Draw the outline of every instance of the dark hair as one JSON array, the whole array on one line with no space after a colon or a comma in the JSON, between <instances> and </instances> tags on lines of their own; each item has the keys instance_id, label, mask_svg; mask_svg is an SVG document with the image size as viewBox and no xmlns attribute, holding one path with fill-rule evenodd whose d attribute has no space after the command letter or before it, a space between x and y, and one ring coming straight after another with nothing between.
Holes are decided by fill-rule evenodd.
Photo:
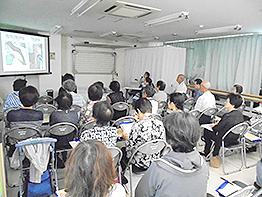
<instances>
[{"instance_id":1,"label":"dark hair","mask_svg":"<svg viewBox=\"0 0 262 197\"><path fill-rule=\"evenodd\" d=\"M200 127L197 119L193 116L188 113L184 112L174 112L170 114L169 114L164 121L164 125L166 130L166 137L167 141L175 152L190 152L194 150L200 137Z\"/></svg>"},{"instance_id":2,"label":"dark hair","mask_svg":"<svg viewBox=\"0 0 262 197\"><path fill-rule=\"evenodd\" d=\"M150 101L146 98L141 98L135 101L135 105L134 107L137 112L138 112L138 108L143 114L148 113L152 113L152 105Z\"/></svg>"},{"instance_id":3,"label":"dark hair","mask_svg":"<svg viewBox=\"0 0 262 197\"><path fill-rule=\"evenodd\" d=\"M111 192L112 186L115 182L115 169L113 163L111 154L109 150L101 142L94 140L86 140L88 141L81 142L74 148L66 164L65 188L69 196L76 197L82 197L86 196L90 197L107 196L107 194Z\"/></svg>"},{"instance_id":4,"label":"dark hair","mask_svg":"<svg viewBox=\"0 0 262 197\"><path fill-rule=\"evenodd\" d=\"M152 85L152 79L150 77L146 77L145 80L151 87Z\"/></svg>"},{"instance_id":5,"label":"dark hair","mask_svg":"<svg viewBox=\"0 0 262 197\"><path fill-rule=\"evenodd\" d=\"M104 90L104 83L100 81L98 81L93 84L95 84L101 86L102 90Z\"/></svg>"},{"instance_id":6,"label":"dark hair","mask_svg":"<svg viewBox=\"0 0 262 197\"><path fill-rule=\"evenodd\" d=\"M150 73L147 71L143 74L146 75L148 77L150 77Z\"/></svg>"},{"instance_id":7,"label":"dark hair","mask_svg":"<svg viewBox=\"0 0 262 197\"><path fill-rule=\"evenodd\" d=\"M69 92L67 90L62 87L60 87L58 92L58 96L62 96L67 94Z\"/></svg>"},{"instance_id":8,"label":"dark hair","mask_svg":"<svg viewBox=\"0 0 262 197\"><path fill-rule=\"evenodd\" d=\"M155 91L153 87L149 85L146 85L145 89L144 87L143 89L143 93L146 93L147 97L153 97L155 93Z\"/></svg>"},{"instance_id":9,"label":"dark hair","mask_svg":"<svg viewBox=\"0 0 262 197\"><path fill-rule=\"evenodd\" d=\"M241 85L237 84L236 85L235 83L234 88L236 88L236 92L240 94L243 92L243 87Z\"/></svg>"},{"instance_id":10,"label":"dark hair","mask_svg":"<svg viewBox=\"0 0 262 197\"><path fill-rule=\"evenodd\" d=\"M94 104L93 109L93 116L96 120L97 125L101 126L105 126L113 117L114 111L113 113L113 109L110 104L106 101L102 101Z\"/></svg>"},{"instance_id":11,"label":"dark hair","mask_svg":"<svg viewBox=\"0 0 262 197\"><path fill-rule=\"evenodd\" d=\"M227 96L228 100L229 98L229 102L232 106L233 104L235 108L237 108L241 106L243 102L243 100L241 96L239 94L229 93Z\"/></svg>"},{"instance_id":12,"label":"dark hair","mask_svg":"<svg viewBox=\"0 0 262 197\"><path fill-rule=\"evenodd\" d=\"M22 88L26 86L27 82L26 80L22 79L18 79L14 81L13 84L13 89L14 91L18 91Z\"/></svg>"},{"instance_id":13,"label":"dark hair","mask_svg":"<svg viewBox=\"0 0 262 197\"><path fill-rule=\"evenodd\" d=\"M181 110L185 109L184 108L184 103L186 99L185 95L181 93L176 92L171 94L170 95L170 102L174 103L177 108Z\"/></svg>"},{"instance_id":14,"label":"dark hair","mask_svg":"<svg viewBox=\"0 0 262 197\"><path fill-rule=\"evenodd\" d=\"M201 85L202 81L201 79L195 79L194 82L196 82L197 85Z\"/></svg>"},{"instance_id":15,"label":"dark hair","mask_svg":"<svg viewBox=\"0 0 262 197\"><path fill-rule=\"evenodd\" d=\"M37 103L37 102L39 98L39 94L36 88L32 86L26 86L28 87L21 88L19 91L19 98L24 107L30 107Z\"/></svg>"},{"instance_id":16,"label":"dark hair","mask_svg":"<svg viewBox=\"0 0 262 197\"><path fill-rule=\"evenodd\" d=\"M65 93L60 95L59 95L56 99L58 106L59 109L64 110L69 110L71 108L73 101L72 95L69 93Z\"/></svg>"},{"instance_id":17,"label":"dark hair","mask_svg":"<svg viewBox=\"0 0 262 197\"><path fill-rule=\"evenodd\" d=\"M73 75L69 73L67 73L63 75L62 78L62 85L63 83L63 82L69 79L73 80L74 82L75 80L75 79Z\"/></svg>"},{"instance_id":18,"label":"dark hair","mask_svg":"<svg viewBox=\"0 0 262 197\"><path fill-rule=\"evenodd\" d=\"M95 101L99 100L101 99L103 95L103 91L101 86L97 84L92 84L88 89L88 96L90 100Z\"/></svg>"},{"instance_id":19,"label":"dark hair","mask_svg":"<svg viewBox=\"0 0 262 197\"><path fill-rule=\"evenodd\" d=\"M110 89L115 92L119 92L120 90L120 83L117 81L112 81L109 86Z\"/></svg>"},{"instance_id":20,"label":"dark hair","mask_svg":"<svg viewBox=\"0 0 262 197\"><path fill-rule=\"evenodd\" d=\"M156 82L158 83L155 85L160 89L158 90L164 91L166 87L166 83L164 81L160 80Z\"/></svg>"}]
</instances>

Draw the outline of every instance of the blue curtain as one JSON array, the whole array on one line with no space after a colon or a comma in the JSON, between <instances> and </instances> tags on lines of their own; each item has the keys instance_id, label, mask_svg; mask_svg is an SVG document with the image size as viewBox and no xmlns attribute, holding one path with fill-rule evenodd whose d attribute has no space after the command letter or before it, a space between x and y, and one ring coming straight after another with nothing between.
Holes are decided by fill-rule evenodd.
<instances>
[{"instance_id":1,"label":"blue curtain","mask_svg":"<svg viewBox=\"0 0 262 197\"><path fill-rule=\"evenodd\" d=\"M259 92L261 84L262 66L262 35L254 35L252 36L247 36L215 39L195 41L190 41L178 43L173 43L172 46L187 48L186 68L185 72L188 78L192 79L199 78L199 77L206 81L210 81L212 88L215 88L225 90L232 90L233 84L241 84L244 88L244 93L253 94L257 95Z\"/></svg>"}]
</instances>

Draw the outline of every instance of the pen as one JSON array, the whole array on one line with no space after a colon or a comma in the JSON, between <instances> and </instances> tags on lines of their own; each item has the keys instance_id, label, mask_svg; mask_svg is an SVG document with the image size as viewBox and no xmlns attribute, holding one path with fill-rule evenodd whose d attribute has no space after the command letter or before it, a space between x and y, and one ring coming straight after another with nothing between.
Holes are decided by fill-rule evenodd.
<instances>
[{"instance_id":1,"label":"pen","mask_svg":"<svg viewBox=\"0 0 262 197\"><path fill-rule=\"evenodd\" d=\"M220 177L221 179L228 182L229 184L234 185L233 183L229 181L222 177Z\"/></svg>"}]
</instances>

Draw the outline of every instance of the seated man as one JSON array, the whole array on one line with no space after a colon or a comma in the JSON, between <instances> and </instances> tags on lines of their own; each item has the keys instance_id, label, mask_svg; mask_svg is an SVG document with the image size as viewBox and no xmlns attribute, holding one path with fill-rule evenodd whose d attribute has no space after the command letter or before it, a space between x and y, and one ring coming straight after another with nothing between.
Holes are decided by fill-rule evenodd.
<instances>
[{"instance_id":1,"label":"seated man","mask_svg":"<svg viewBox=\"0 0 262 197\"><path fill-rule=\"evenodd\" d=\"M19 90L24 87L26 86L27 81L22 79L18 79L16 80L15 80L13 84L13 88L14 92L8 95L5 102L4 110L7 110L8 108L17 107L21 107L23 106L19 98Z\"/></svg>"},{"instance_id":2,"label":"seated man","mask_svg":"<svg viewBox=\"0 0 262 197\"><path fill-rule=\"evenodd\" d=\"M197 101L200 96L203 95L203 94L200 89L200 88L202 81L201 79L195 79L194 82L195 91L194 92L194 97L196 101Z\"/></svg>"},{"instance_id":3,"label":"seated man","mask_svg":"<svg viewBox=\"0 0 262 197\"><path fill-rule=\"evenodd\" d=\"M126 158L124 152L124 157L122 163L123 169L125 168L128 160L131 156L134 151L141 145L151 140L160 139L165 139L165 130L162 122L151 115L152 110L152 106L149 100L145 98L139 98L135 103L135 109L137 113L137 117L139 122L135 123L134 124L131 129L131 131L126 142ZM150 156L142 154L140 154L135 157L134 169L141 170L146 170L150 165L153 160L158 159L160 155L158 154L152 155Z\"/></svg>"},{"instance_id":4,"label":"seated man","mask_svg":"<svg viewBox=\"0 0 262 197\"><path fill-rule=\"evenodd\" d=\"M116 145L118 134L117 128L108 126L108 124L112 118L113 116L113 110L110 104L106 101L102 101L94 104L93 111L93 115L95 122L96 120L96 125L94 128L87 130L83 131L80 137L80 141L85 141L89 139L97 140L102 142L105 146L112 147L116 146Z\"/></svg>"},{"instance_id":5,"label":"seated man","mask_svg":"<svg viewBox=\"0 0 262 197\"><path fill-rule=\"evenodd\" d=\"M21 109L9 111L7 115L7 120L10 124L10 128L16 127L20 127L24 126L29 127L33 127L38 128L36 127L42 126L41 125L43 121L43 114L41 111L35 110L33 109L33 105L37 103L39 96L39 94L36 88L32 86L28 86L21 89L20 89L19 93L19 97L21 102L23 106Z\"/></svg>"},{"instance_id":6,"label":"seated man","mask_svg":"<svg viewBox=\"0 0 262 197\"><path fill-rule=\"evenodd\" d=\"M216 104L214 95L209 91L210 87L211 87L210 82L206 81L204 81L203 83L202 81L200 88L201 92L203 92L203 95L199 97L195 105L195 109L200 110L198 111L203 112L205 109L210 108L216 107ZM211 119L211 117L210 116L202 115L199 120L200 125L201 124L205 124L210 123Z\"/></svg>"},{"instance_id":7,"label":"seated man","mask_svg":"<svg viewBox=\"0 0 262 197\"><path fill-rule=\"evenodd\" d=\"M174 92L176 93L173 93L170 95L169 108L171 112L178 111L183 111L184 109L184 103L186 99L186 95L185 94Z\"/></svg>"},{"instance_id":8,"label":"seated man","mask_svg":"<svg viewBox=\"0 0 262 197\"><path fill-rule=\"evenodd\" d=\"M178 113L173 113L167 116L164 122L166 130L167 143L171 144L172 151L160 159L154 161L141 179L136 188L135 196L155 196L176 197L185 196L189 197L202 196L206 196L207 184L209 174L207 164L195 149L200 136L200 129L198 121L188 113L180 112Z\"/></svg>"},{"instance_id":9,"label":"seated man","mask_svg":"<svg viewBox=\"0 0 262 197\"><path fill-rule=\"evenodd\" d=\"M220 165L219 152L221 146L222 140L222 138L226 132L234 126L242 122L244 122L244 118L242 114L237 108L241 106L242 102L242 97L238 94L230 93L227 98L225 106L228 110L229 112L223 115L220 121L219 121L212 127L213 131L210 131L204 128L204 132L205 146L203 155L206 156L210 153L211 143L212 145L212 139L215 143L215 146L212 154L214 158L210 157L215 161L216 160L218 161L213 163L217 163L217 165L211 167L219 167ZM234 144L238 144L238 139L239 135L233 133L229 133L225 139L225 146L234 145Z\"/></svg>"},{"instance_id":10,"label":"seated man","mask_svg":"<svg viewBox=\"0 0 262 197\"><path fill-rule=\"evenodd\" d=\"M145 85L147 86L142 90L142 96L143 98L147 98L151 103L152 107L152 113L155 114L157 113L158 107L158 103L157 101L153 99L154 93L155 95L155 91L153 87L149 85Z\"/></svg>"},{"instance_id":11,"label":"seated man","mask_svg":"<svg viewBox=\"0 0 262 197\"><path fill-rule=\"evenodd\" d=\"M183 74L179 74L177 77L176 82L177 80L178 85L176 87L174 92L185 93L186 95L187 91L187 87L184 81L184 77L185 78Z\"/></svg>"},{"instance_id":12,"label":"seated man","mask_svg":"<svg viewBox=\"0 0 262 197\"><path fill-rule=\"evenodd\" d=\"M164 81L160 80L158 81L157 82L156 87L156 91L158 91L154 94L153 99L154 99L159 102L162 101L168 102L167 101L167 93L165 92L164 91L166 87L166 83Z\"/></svg>"}]
</instances>

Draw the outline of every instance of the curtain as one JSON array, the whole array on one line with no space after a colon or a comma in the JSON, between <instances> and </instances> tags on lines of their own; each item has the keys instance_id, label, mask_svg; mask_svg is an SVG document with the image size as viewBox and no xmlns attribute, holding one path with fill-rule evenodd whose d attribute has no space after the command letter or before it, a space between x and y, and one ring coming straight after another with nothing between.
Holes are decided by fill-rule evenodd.
<instances>
[{"instance_id":1,"label":"curtain","mask_svg":"<svg viewBox=\"0 0 262 197\"><path fill-rule=\"evenodd\" d=\"M225 90L232 90L233 84L241 84L244 88L244 93L253 94L257 95L261 86L262 64L262 35L254 35L252 36L247 36L206 40L177 43L172 44L172 46L183 47L187 48L187 56L185 74L191 79L201 78L206 81L210 81L212 88L215 88Z\"/></svg>"},{"instance_id":2,"label":"curtain","mask_svg":"<svg viewBox=\"0 0 262 197\"><path fill-rule=\"evenodd\" d=\"M161 79L167 83L166 92L171 92L173 87L176 82L176 76L181 73L184 73L185 71L186 49L168 46L164 47L146 48L127 50L126 53L126 85L134 87L138 87L138 83L135 79L139 81L140 77L144 74L145 71L149 71L154 83Z\"/></svg>"}]
</instances>

